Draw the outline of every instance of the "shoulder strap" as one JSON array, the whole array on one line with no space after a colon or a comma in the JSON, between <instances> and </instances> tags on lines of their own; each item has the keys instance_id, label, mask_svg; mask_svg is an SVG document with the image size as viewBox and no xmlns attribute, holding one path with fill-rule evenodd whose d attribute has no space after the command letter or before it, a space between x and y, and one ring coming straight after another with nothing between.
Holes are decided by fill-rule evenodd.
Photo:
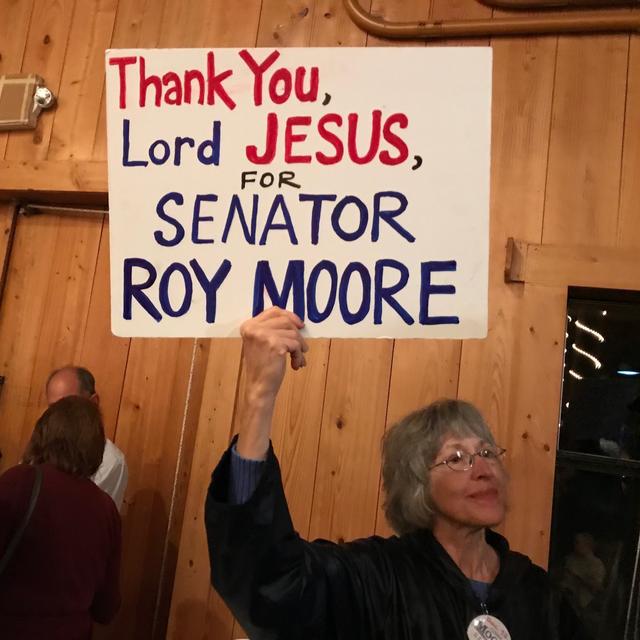
<instances>
[{"instance_id":1,"label":"shoulder strap","mask_svg":"<svg viewBox=\"0 0 640 640\"><path fill-rule=\"evenodd\" d=\"M35 466L35 477L31 494L27 510L18 528L9 543L3 556L0 560L0 576L9 562L19 543L30 520L36 505L42 483L43 472L40 466Z\"/></svg>"}]
</instances>

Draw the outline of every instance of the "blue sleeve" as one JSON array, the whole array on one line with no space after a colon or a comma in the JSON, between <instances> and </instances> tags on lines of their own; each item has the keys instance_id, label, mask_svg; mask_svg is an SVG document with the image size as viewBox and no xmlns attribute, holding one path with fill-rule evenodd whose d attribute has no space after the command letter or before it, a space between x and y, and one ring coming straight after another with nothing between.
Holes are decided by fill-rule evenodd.
<instances>
[{"instance_id":1,"label":"blue sleeve","mask_svg":"<svg viewBox=\"0 0 640 640\"><path fill-rule=\"evenodd\" d=\"M229 493L228 500L231 505L240 505L245 503L250 499L262 476L265 461L261 460L252 460L241 457L237 452L234 444L231 450L231 461L230 472Z\"/></svg>"}]
</instances>

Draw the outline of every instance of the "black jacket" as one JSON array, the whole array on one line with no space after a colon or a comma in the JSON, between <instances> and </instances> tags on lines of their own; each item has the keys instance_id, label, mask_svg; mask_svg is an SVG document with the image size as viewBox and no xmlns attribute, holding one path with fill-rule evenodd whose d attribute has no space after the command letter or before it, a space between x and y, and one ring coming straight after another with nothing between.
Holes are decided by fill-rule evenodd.
<instances>
[{"instance_id":1,"label":"black jacket","mask_svg":"<svg viewBox=\"0 0 640 640\"><path fill-rule=\"evenodd\" d=\"M232 506L227 503L231 454L228 450L213 473L204 509L213 584L252 640L292 639L315 640L464 640L469 622L483 611L466 578L429 530L423 530L392 538L373 537L339 545L326 541L306 542L294 531L285 498L277 459L270 451L261 480L250 500L242 505ZM500 571L490 590L486 605L490 613L500 619L510 631L512 640L576 640L585 638L571 609L552 593L546 572L523 555L509 550L507 541L496 533L487 530L487 539L500 555Z\"/></svg>"}]
</instances>

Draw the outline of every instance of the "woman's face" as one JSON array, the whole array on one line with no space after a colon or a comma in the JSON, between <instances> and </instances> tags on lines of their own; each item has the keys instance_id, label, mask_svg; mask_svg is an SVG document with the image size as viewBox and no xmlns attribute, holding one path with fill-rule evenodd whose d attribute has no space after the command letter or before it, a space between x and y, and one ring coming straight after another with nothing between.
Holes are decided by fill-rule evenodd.
<instances>
[{"instance_id":1,"label":"woman's face","mask_svg":"<svg viewBox=\"0 0 640 640\"><path fill-rule=\"evenodd\" d=\"M492 459L477 455L473 459L472 467L465 471L455 470L442 463L430 470L431 498L435 513L436 525L439 519L458 526L479 527L494 527L504 520L506 509L506 494L507 476L500 458ZM453 459L458 451L464 454L473 454L485 448L495 448L478 437L465 437L449 436L444 439L442 446L434 461L434 465L448 459Z\"/></svg>"}]
</instances>

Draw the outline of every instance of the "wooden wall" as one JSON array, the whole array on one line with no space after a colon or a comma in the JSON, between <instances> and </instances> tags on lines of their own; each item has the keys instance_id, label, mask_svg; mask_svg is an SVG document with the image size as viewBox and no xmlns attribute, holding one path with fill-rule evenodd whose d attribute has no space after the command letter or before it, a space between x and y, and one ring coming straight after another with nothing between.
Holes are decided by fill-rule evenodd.
<instances>
[{"instance_id":1,"label":"wooden wall","mask_svg":"<svg viewBox=\"0 0 640 640\"><path fill-rule=\"evenodd\" d=\"M18 461L36 420L45 407L44 384L51 369L73 362L88 366L95 374L108 434L126 454L129 468L129 482L122 511L124 543L122 587L125 604L116 622L111 626L108 637L148 637L152 624L163 625L167 613L155 615L161 584L170 593L180 528L168 521L173 504L180 503L178 452L181 439L188 438L187 393L192 367L198 363L193 340L152 341L115 338L110 331L107 221L104 214L48 213L31 217L18 216L0 314L0 374L6 377L0 395L0 472ZM0 213L9 209L3 204Z\"/></svg>"},{"instance_id":2,"label":"wooden wall","mask_svg":"<svg viewBox=\"0 0 640 640\"><path fill-rule=\"evenodd\" d=\"M513 505L504 528L513 546L546 563L560 386L566 288L527 283L506 285L503 278L506 240L512 236L532 243L604 246L623 249L640 248L640 107L640 37L614 35L502 39L493 41L494 58L489 335L484 341L313 341L308 368L287 378L278 403L274 442L280 457L295 523L303 534L338 539L389 531L380 510L379 439L387 425L407 411L440 396L460 396L481 407L509 455ZM48 214L18 220L0 312L0 373L8 380L0 394L0 470L15 462L43 402L43 383L50 368L73 360L95 370L109 432L128 457L131 478L124 509L123 611L114 624L99 637L163 638L168 617L168 637L226 639L242 635L210 586L201 510L210 472L232 435L235 396L242 379L238 341L120 340L109 335L107 218L101 215ZM338 0L76 0L0 0L0 73L38 72L60 99L56 110L43 114L35 131L0 134L0 195L65 200L104 195L106 146L102 55L107 47L330 46L398 46L367 36L352 25ZM492 11L473 0L372 0L371 9L389 20L487 18ZM4 254L3 232L11 220L12 206L0 204L0 265Z\"/></svg>"}]
</instances>

